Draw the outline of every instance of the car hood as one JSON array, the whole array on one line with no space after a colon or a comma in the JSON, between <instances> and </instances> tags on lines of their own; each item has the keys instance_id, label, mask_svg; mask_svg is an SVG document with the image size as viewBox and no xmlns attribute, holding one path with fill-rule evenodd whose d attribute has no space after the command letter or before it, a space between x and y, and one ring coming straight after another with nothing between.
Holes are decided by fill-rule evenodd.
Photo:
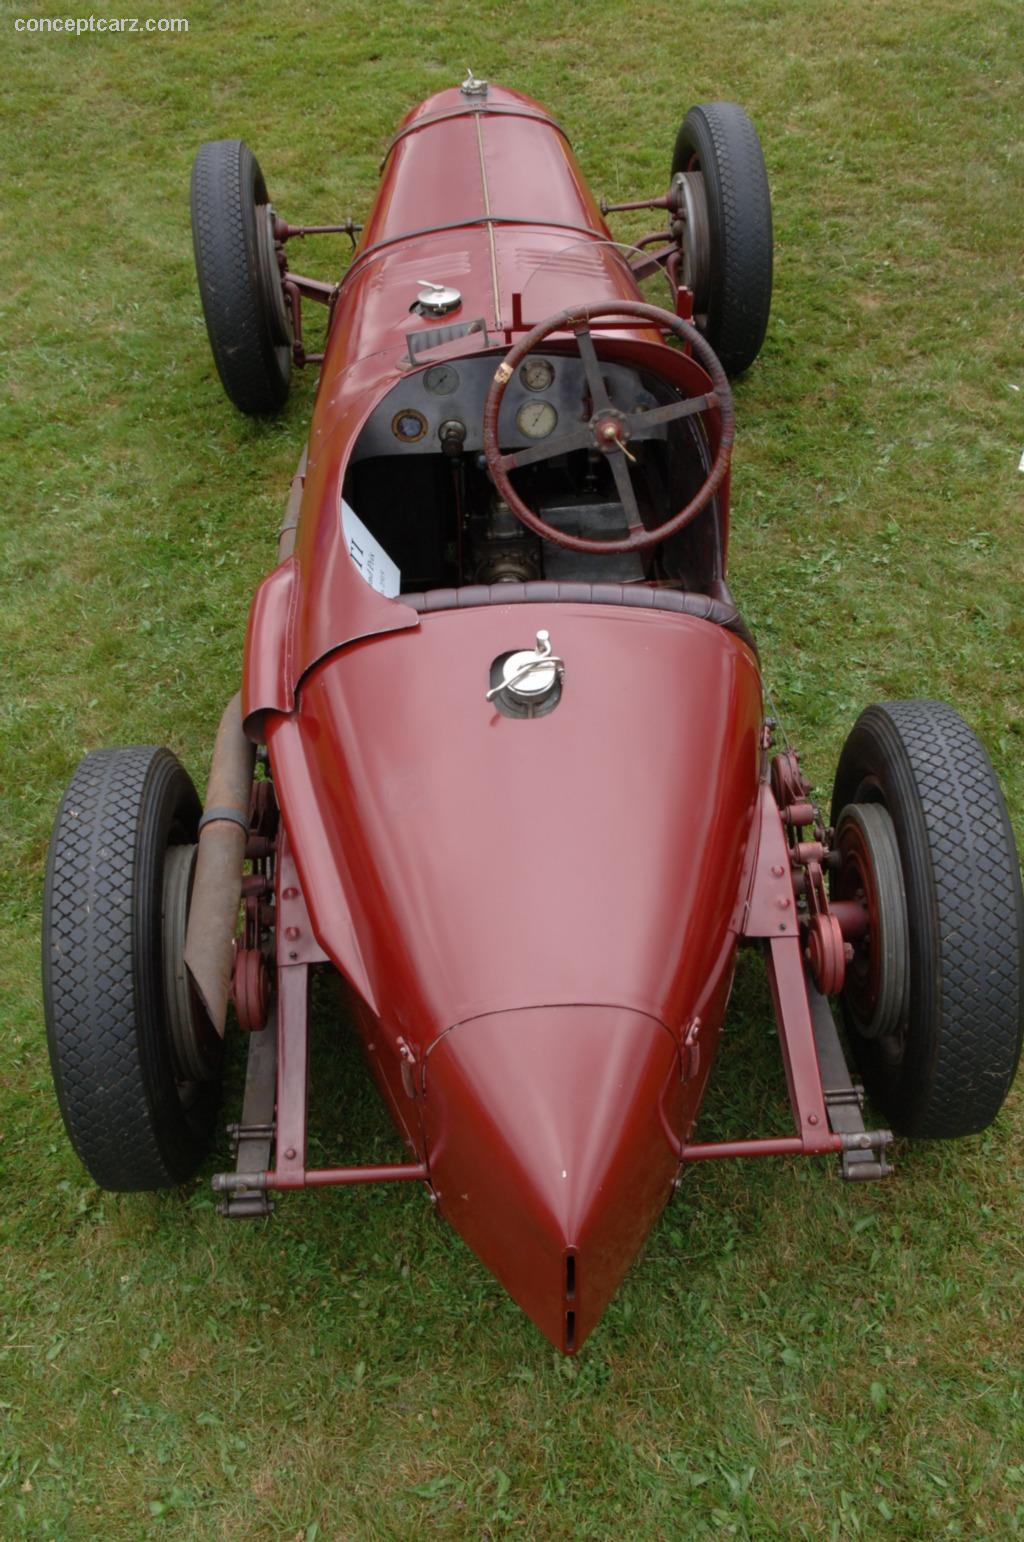
<instances>
[{"instance_id":1,"label":"car hood","mask_svg":"<svg viewBox=\"0 0 1024 1542\"><path fill-rule=\"evenodd\" d=\"M612 1002L676 1026L691 1014L706 971L731 923L757 785L761 703L758 671L750 650L722 628L687 617L598 604L501 605L426 615L417 628L368 639L331 655L305 678L296 714L269 720L267 732L282 810L319 942L373 1008L422 1051L448 1026L484 1013L551 1003ZM542 626L566 664L562 699L550 715L511 721L485 700L494 658L530 644Z\"/></svg>"}]
</instances>

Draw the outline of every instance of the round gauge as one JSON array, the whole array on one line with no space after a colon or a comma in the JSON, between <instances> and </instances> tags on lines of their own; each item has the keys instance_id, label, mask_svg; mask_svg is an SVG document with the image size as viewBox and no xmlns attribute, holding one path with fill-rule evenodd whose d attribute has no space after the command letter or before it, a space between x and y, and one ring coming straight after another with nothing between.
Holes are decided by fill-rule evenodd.
<instances>
[{"instance_id":1,"label":"round gauge","mask_svg":"<svg viewBox=\"0 0 1024 1542\"><path fill-rule=\"evenodd\" d=\"M520 378L523 385L529 390L539 392L548 389L552 384L554 377L554 370L552 365L546 360L542 358L529 358L522 366L520 372Z\"/></svg>"},{"instance_id":2,"label":"round gauge","mask_svg":"<svg viewBox=\"0 0 1024 1542\"><path fill-rule=\"evenodd\" d=\"M432 367L425 372L424 379L424 386L427 391L437 395L448 395L455 391L459 384L459 376L455 368L447 364L441 364Z\"/></svg>"},{"instance_id":3,"label":"round gauge","mask_svg":"<svg viewBox=\"0 0 1024 1542\"><path fill-rule=\"evenodd\" d=\"M547 401L534 401L523 404L516 416L516 425L524 435L533 439L541 439L549 435L555 427L558 420L555 408Z\"/></svg>"},{"instance_id":4,"label":"round gauge","mask_svg":"<svg viewBox=\"0 0 1024 1542\"><path fill-rule=\"evenodd\" d=\"M418 411L407 409L396 414L392 422L392 431L395 437L405 442L415 442L423 438L427 430L427 422L425 417Z\"/></svg>"}]
</instances>

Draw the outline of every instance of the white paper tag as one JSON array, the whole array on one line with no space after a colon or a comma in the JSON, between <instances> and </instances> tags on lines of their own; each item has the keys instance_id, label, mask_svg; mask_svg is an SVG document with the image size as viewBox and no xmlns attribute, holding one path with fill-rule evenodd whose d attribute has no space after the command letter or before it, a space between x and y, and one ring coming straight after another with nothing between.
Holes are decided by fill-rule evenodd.
<instances>
[{"instance_id":1,"label":"white paper tag","mask_svg":"<svg viewBox=\"0 0 1024 1542\"><path fill-rule=\"evenodd\" d=\"M370 586L385 597L394 598L399 595L401 575L399 569L348 504L343 498L341 504L341 519L344 536L350 557L363 578Z\"/></svg>"}]
</instances>

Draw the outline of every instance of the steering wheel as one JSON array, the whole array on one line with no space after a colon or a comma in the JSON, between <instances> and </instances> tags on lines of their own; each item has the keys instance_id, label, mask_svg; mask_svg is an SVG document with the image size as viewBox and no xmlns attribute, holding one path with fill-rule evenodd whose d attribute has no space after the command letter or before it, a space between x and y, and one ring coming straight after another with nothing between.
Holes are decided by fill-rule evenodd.
<instances>
[{"instance_id":1,"label":"steering wheel","mask_svg":"<svg viewBox=\"0 0 1024 1542\"><path fill-rule=\"evenodd\" d=\"M734 407L728 379L712 348L692 324L657 306L626 300L564 310L538 324L511 348L494 376L484 407L483 438L486 461L494 485L515 515L529 530L561 547L596 555L649 549L687 526L707 505L727 474L734 434ZM713 389L701 396L680 399L656 408L625 413L615 408L610 401L589 324L593 319L607 316L636 318L672 332L687 344L711 378ZM564 330L574 333L590 394L592 414L588 422L568 432L506 455L500 451L497 421L507 385L527 355L551 335ZM627 521L629 535L613 541L568 534L549 525L525 503L510 482L509 472L577 449L597 449L607 458ZM628 463L634 459L627 444L653 436L651 430L669 421L714 410L719 412L721 429L715 461L693 499L664 523L650 530L643 525Z\"/></svg>"}]
</instances>

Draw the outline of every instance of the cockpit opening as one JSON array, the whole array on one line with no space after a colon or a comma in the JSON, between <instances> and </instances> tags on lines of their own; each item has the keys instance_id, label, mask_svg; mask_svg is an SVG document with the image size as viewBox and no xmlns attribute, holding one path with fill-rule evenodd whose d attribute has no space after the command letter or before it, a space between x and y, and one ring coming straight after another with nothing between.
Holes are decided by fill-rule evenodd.
<instances>
[{"instance_id":1,"label":"cockpit opening","mask_svg":"<svg viewBox=\"0 0 1024 1542\"><path fill-rule=\"evenodd\" d=\"M401 592L410 593L442 587L542 580L655 584L712 594L723 577L718 503L716 498L686 528L646 551L587 553L565 549L525 528L492 484L483 452L482 406L495 371L493 355L437 363L408 376L377 405L359 435L344 478L344 498L400 572ZM608 457L591 444L533 460L512 471L513 487L555 532L617 542L628 534L628 517ZM581 358L553 352L529 355L507 385L498 426L502 450L527 451L568 436L591 420L593 404ZM629 445L630 476L641 523L650 531L664 523L694 496L707 477L712 456L703 422L697 415L655 425ZM632 366L603 360L600 367L608 398L616 414L645 413L679 400L666 380Z\"/></svg>"}]
</instances>

